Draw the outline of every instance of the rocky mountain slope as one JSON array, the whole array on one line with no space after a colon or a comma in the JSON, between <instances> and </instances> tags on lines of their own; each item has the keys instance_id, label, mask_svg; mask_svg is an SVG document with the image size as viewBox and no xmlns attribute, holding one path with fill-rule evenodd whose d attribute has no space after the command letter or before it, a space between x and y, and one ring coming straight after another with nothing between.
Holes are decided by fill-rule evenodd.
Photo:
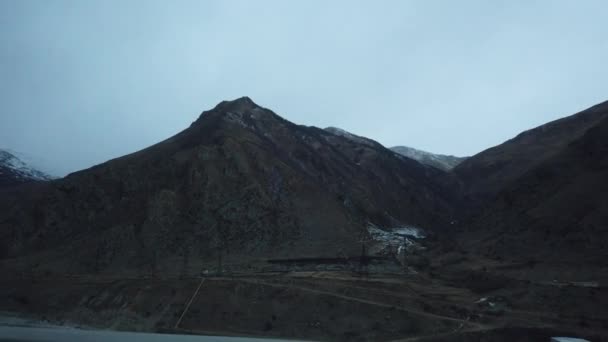
<instances>
[{"instance_id":1,"label":"rocky mountain slope","mask_svg":"<svg viewBox=\"0 0 608 342\"><path fill-rule=\"evenodd\" d=\"M341 136L355 142L372 147L379 148L384 147L379 143L371 139L354 134L340 128L334 127L328 127L324 130L335 135Z\"/></svg>"},{"instance_id":2,"label":"rocky mountain slope","mask_svg":"<svg viewBox=\"0 0 608 342\"><path fill-rule=\"evenodd\" d=\"M466 158L451 156L436 154L404 146L396 146L389 149L403 156L417 161L425 165L434 167L444 171L448 171L452 169L457 165L466 159ZM383 146L381 144L371 139L357 135L336 127L328 127L324 129L333 134L344 137L358 143L378 148Z\"/></svg>"},{"instance_id":3,"label":"rocky mountain slope","mask_svg":"<svg viewBox=\"0 0 608 342\"><path fill-rule=\"evenodd\" d=\"M447 171L452 169L468 158L464 157L459 157L448 155L435 154L428 152L405 146L396 146L389 148L393 151L407 157L418 161L423 164L435 167L442 170Z\"/></svg>"},{"instance_id":4,"label":"rocky mountain slope","mask_svg":"<svg viewBox=\"0 0 608 342\"><path fill-rule=\"evenodd\" d=\"M51 180L50 176L28 165L18 157L8 151L0 149L0 188L4 187L17 185L34 181L42 181Z\"/></svg>"},{"instance_id":5,"label":"rocky mountain slope","mask_svg":"<svg viewBox=\"0 0 608 342\"><path fill-rule=\"evenodd\" d=\"M314 127L298 126L257 105L246 97L233 101L221 103L213 109L205 112L187 129L167 140L139 152L119 158L49 183L11 189L0 195L0 250L6 262L15 265L27 255L27 262L40 268L73 272L169 272L194 273L218 263L245 265L255 258L356 255L360 252L360 240L369 238L369 224L385 229L407 226L419 227L431 231L445 227L454 214L450 205L456 196L442 171L422 165L382 147L354 141Z\"/></svg>"},{"instance_id":6,"label":"rocky mountain slope","mask_svg":"<svg viewBox=\"0 0 608 342\"><path fill-rule=\"evenodd\" d=\"M607 116L608 102L604 102L581 112L540 126L522 133L502 144L488 149L466 160L456 167L453 171L463 182L467 197L477 205L493 198L504 188L548 159L558 154L572 142L582 137L588 130L596 125Z\"/></svg>"},{"instance_id":7,"label":"rocky mountain slope","mask_svg":"<svg viewBox=\"0 0 608 342\"><path fill-rule=\"evenodd\" d=\"M603 103L582 112L528 131L509 141L471 158L455 169L470 187L470 194L487 198L492 195L494 199L489 201L467 221L469 233L461 237L466 245L489 256L510 259L574 263L587 262L601 265L606 252L604 242L608 237L608 202L605 195L608 191L608 104Z\"/></svg>"},{"instance_id":8,"label":"rocky mountain slope","mask_svg":"<svg viewBox=\"0 0 608 342\"><path fill-rule=\"evenodd\" d=\"M528 132L468 160L449 173L390 151L372 140L335 129L321 129L293 124L244 97L207 110L188 129L154 146L50 182L32 182L0 190L0 300L2 311L53 323L79 323L90 327L192 334L217 334L341 341L417 340L432 341L526 341L549 340L551 336L576 336L602 342L608 335L606 302L608 277L605 264L607 230L608 106L604 104ZM367 246L378 239L397 243L424 236L424 247L412 244L393 257L362 258L362 240Z\"/></svg>"}]
</instances>

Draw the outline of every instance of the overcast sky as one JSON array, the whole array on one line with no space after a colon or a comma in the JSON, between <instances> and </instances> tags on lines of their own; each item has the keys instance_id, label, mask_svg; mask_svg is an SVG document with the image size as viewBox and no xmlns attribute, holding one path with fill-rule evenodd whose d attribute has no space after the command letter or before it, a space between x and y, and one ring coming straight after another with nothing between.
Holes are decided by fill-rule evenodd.
<instances>
[{"instance_id":1,"label":"overcast sky","mask_svg":"<svg viewBox=\"0 0 608 342\"><path fill-rule=\"evenodd\" d=\"M406 145L438 153L468 156L509 139L521 131L608 100L608 1L595 1L449 1L310 1L232 1L38 0L0 0L0 146L32 155L50 172L63 175L145 147L166 138L187 127L199 114L225 99L232 99L245 95L293 122L321 127L336 126L379 141L386 146Z\"/></svg>"}]
</instances>

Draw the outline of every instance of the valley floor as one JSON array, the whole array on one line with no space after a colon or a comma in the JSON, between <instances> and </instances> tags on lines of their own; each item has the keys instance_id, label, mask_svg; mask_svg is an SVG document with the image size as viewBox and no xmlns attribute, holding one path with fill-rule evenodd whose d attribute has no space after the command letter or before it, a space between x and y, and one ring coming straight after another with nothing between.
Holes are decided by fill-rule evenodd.
<instances>
[{"instance_id":1,"label":"valley floor","mask_svg":"<svg viewBox=\"0 0 608 342\"><path fill-rule=\"evenodd\" d=\"M380 341L396 340L411 341L497 341L506 340L535 341L557 335L593 336L595 341L608 334L608 319L606 308L597 309L607 297L603 287L567 286L501 278L505 285L471 289L463 280L470 278L479 283L492 283L491 276L466 275L464 271L432 277L422 273L378 273L364 274L348 271L299 271L281 273L273 272L187 278L114 278L110 276L18 277L0 280L1 310L56 324L83 325L97 328L130 331L281 338L298 338L307 340ZM572 305L572 310L561 310L564 305Z\"/></svg>"}]
</instances>

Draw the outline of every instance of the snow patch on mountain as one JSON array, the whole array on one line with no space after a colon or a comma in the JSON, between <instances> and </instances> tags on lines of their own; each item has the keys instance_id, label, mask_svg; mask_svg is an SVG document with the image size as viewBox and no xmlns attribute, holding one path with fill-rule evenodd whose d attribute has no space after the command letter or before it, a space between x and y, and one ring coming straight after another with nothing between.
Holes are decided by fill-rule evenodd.
<instances>
[{"instance_id":1,"label":"snow patch on mountain","mask_svg":"<svg viewBox=\"0 0 608 342\"><path fill-rule=\"evenodd\" d=\"M0 150L0 175L13 178L17 181L26 181L30 180L41 181L52 180L54 178L30 166L12 153L5 150Z\"/></svg>"},{"instance_id":2,"label":"snow patch on mountain","mask_svg":"<svg viewBox=\"0 0 608 342\"><path fill-rule=\"evenodd\" d=\"M428 152L405 146L397 146L389 148L394 152L411 159L413 159L423 164L431 166L445 171L449 171L468 158L465 157L459 157L448 155L435 154Z\"/></svg>"},{"instance_id":3,"label":"snow patch on mountain","mask_svg":"<svg viewBox=\"0 0 608 342\"><path fill-rule=\"evenodd\" d=\"M355 142L369 146L376 147L380 145L380 144L370 139L360 136L351 133L340 128L334 127L328 127L324 129L324 130L335 135L343 137Z\"/></svg>"},{"instance_id":4,"label":"snow patch on mountain","mask_svg":"<svg viewBox=\"0 0 608 342\"><path fill-rule=\"evenodd\" d=\"M415 160L422 164L430 166L446 171L451 170L467 158L448 155L435 154L428 152L405 146L397 146L389 148L400 157L404 157ZM337 127L328 127L323 130L332 134L346 138L352 141L372 147L381 147L382 145L371 139L365 137L359 136Z\"/></svg>"}]
</instances>

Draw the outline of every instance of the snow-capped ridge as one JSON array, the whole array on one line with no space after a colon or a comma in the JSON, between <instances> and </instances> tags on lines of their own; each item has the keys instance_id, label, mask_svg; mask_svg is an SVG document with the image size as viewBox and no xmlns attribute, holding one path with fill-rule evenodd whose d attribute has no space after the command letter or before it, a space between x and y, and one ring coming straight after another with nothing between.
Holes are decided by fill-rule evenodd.
<instances>
[{"instance_id":1,"label":"snow-capped ridge","mask_svg":"<svg viewBox=\"0 0 608 342\"><path fill-rule=\"evenodd\" d=\"M445 171L449 171L458 165L466 159L466 157L458 157L450 155L435 154L433 153L405 146L396 146L389 148L394 152L398 154L417 161L423 164L431 166Z\"/></svg>"},{"instance_id":2,"label":"snow-capped ridge","mask_svg":"<svg viewBox=\"0 0 608 342\"><path fill-rule=\"evenodd\" d=\"M341 136L355 142L369 146L376 147L382 145L371 139L354 134L340 128L336 127L330 127L332 126L324 128L325 131L338 136Z\"/></svg>"},{"instance_id":3,"label":"snow-capped ridge","mask_svg":"<svg viewBox=\"0 0 608 342\"><path fill-rule=\"evenodd\" d=\"M13 179L17 182L32 181L46 181L54 178L30 166L12 153L5 150L0 150L0 175L4 177L9 177Z\"/></svg>"}]
</instances>

